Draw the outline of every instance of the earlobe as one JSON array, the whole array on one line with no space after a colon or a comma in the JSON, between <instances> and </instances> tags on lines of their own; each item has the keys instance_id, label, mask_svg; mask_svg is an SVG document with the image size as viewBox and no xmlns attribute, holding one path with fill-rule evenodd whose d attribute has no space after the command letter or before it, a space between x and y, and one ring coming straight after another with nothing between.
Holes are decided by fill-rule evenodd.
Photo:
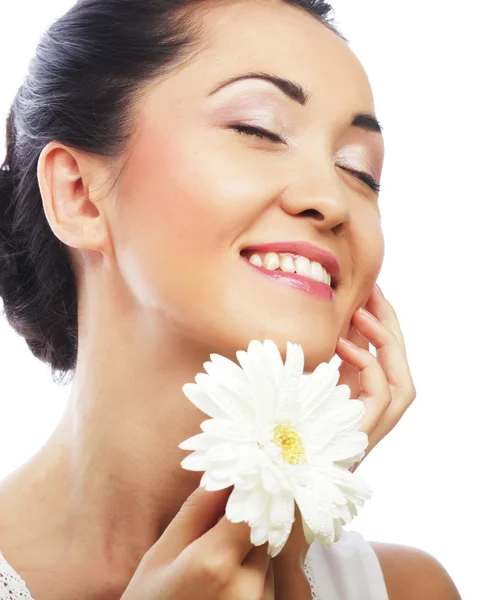
<instances>
[{"instance_id":1,"label":"earlobe","mask_svg":"<svg viewBox=\"0 0 497 600\"><path fill-rule=\"evenodd\" d=\"M57 238L69 247L101 251L105 247L106 236L105 219L102 209L90 193L92 176L97 171L92 165L92 159L83 153L56 142L51 142L43 150L39 158L37 172L41 195L45 214L50 227Z\"/></svg>"}]
</instances>

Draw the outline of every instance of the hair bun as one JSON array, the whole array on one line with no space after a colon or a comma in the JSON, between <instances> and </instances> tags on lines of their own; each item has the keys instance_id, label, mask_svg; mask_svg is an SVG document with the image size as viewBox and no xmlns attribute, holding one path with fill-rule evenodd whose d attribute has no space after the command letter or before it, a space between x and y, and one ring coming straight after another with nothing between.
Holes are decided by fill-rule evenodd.
<instances>
[{"instance_id":1,"label":"hair bun","mask_svg":"<svg viewBox=\"0 0 497 600\"><path fill-rule=\"evenodd\" d=\"M12 209L14 189L14 183L12 173L10 168L7 164L3 164L0 168L0 297L4 297L6 293L11 286L12 281L16 274L14 241L12 238Z\"/></svg>"},{"instance_id":2,"label":"hair bun","mask_svg":"<svg viewBox=\"0 0 497 600\"><path fill-rule=\"evenodd\" d=\"M13 152L15 144L14 113L13 107L11 109L6 124L6 142L7 154L4 162L0 168L0 297L5 298L5 294L9 283L16 274L15 259L15 252L13 236L13 230L14 180L12 162Z\"/></svg>"}]
</instances>

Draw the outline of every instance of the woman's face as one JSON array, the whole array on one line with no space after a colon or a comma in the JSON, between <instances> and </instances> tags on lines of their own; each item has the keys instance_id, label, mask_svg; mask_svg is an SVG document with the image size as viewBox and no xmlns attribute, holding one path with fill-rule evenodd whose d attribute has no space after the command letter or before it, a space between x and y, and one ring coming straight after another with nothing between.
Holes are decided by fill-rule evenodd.
<instances>
[{"instance_id":1,"label":"woman's face","mask_svg":"<svg viewBox=\"0 0 497 600\"><path fill-rule=\"evenodd\" d=\"M230 356L254 339L273 339L284 353L287 341L303 344L307 370L332 357L338 336L346 334L355 309L367 301L382 264L384 248L377 194L356 170L379 183L383 158L382 135L371 126L373 120L353 118L358 114L375 115L369 82L358 60L339 37L301 9L279 2L252 2L226 3L208 10L205 26L207 49L168 78L151 87L138 107L135 142L128 153L119 185L120 197L116 208L108 215L120 274L139 305L159 316L166 336L171 333ZM307 242L334 255L340 267L339 283L332 301L323 282L317 296L287 279L269 278L246 261L252 247L291 241ZM259 71L297 82L309 94L306 103L289 97L274 84L252 77L234 82L213 93L227 79ZM260 137L235 129L238 124L270 131L270 137ZM291 254L305 256L299 262L306 281L306 258L316 258L306 246ZM264 249L256 253L264 260ZM293 266L285 259L285 269Z\"/></svg>"}]
</instances>

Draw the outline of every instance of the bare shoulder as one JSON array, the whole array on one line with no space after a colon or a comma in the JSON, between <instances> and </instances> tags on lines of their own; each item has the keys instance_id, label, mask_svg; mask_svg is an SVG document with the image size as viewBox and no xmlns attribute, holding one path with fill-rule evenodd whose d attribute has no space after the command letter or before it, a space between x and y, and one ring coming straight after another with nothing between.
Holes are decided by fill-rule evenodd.
<instances>
[{"instance_id":1,"label":"bare shoulder","mask_svg":"<svg viewBox=\"0 0 497 600\"><path fill-rule=\"evenodd\" d=\"M428 553L418 548L395 544L380 542L369 542L378 557L386 584L389 600L418 600L422 598L426 600L461 600L461 597L453 581L448 573L438 560Z\"/></svg>"}]
</instances>

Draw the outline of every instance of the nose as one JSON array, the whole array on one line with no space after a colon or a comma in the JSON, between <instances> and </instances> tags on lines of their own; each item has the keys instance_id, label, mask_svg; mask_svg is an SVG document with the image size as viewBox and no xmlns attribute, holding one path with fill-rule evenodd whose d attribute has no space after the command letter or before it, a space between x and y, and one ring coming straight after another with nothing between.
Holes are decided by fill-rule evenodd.
<instances>
[{"instance_id":1,"label":"nose","mask_svg":"<svg viewBox=\"0 0 497 600\"><path fill-rule=\"evenodd\" d=\"M290 215L311 220L314 226L323 232L337 229L350 219L350 208L342 191L338 189L334 181L328 177L323 179L303 182L289 186L281 196L281 208Z\"/></svg>"}]
</instances>

